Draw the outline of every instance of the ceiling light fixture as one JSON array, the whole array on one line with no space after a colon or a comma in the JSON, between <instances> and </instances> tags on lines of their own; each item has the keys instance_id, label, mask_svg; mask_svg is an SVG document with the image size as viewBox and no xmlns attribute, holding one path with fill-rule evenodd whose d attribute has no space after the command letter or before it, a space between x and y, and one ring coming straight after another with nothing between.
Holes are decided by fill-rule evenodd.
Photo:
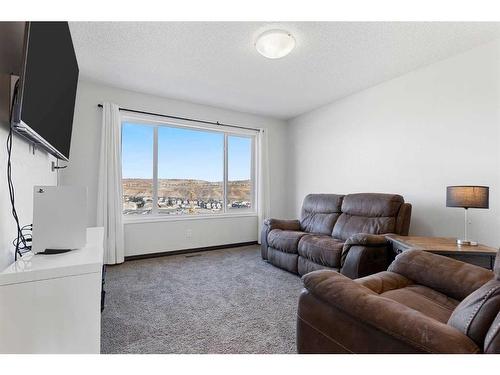
<instances>
[{"instance_id":1,"label":"ceiling light fixture","mask_svg":"<svg viewBox=\"0 0 500 375\"><path fill-rule=\"evenodd\" d=\"M268 30L260 35L257 39L255 43L255 47L259 53L265 57L272 59L276 59L281 58L289 54L294 48L296 43L294 37L288 32L284 30Z\"/></svg>"}]
</instances>

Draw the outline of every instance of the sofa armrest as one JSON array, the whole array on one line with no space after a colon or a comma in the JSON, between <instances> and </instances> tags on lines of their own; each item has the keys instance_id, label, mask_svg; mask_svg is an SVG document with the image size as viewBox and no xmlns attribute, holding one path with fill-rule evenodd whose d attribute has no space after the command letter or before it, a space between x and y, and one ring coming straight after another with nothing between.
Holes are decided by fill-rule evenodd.
<instances>
[{"instance_id":1,"label":"sofa armrest","mask_svg":"<svg viewBox=\"0 0 500 375\"><path fill-rule=\"evenodd\" d=\"M420 250L415 249L405 251L398 255L387 270L400 274L417 283L436 290L460 301L483 285L494 277L494 273L481 267L443 256Z\"/></svg>"},{"instance_id":2,"label":"sofa armrest","mask_svg":"<svg viewBox=\"0 0 500 375\"><path fill-rule=\"evenodd\" d=\"M300 230L300 224L299 220L289 220L269 218L263 221L263 225L261 231L261 255L262 259L267 260L268 242L268 235L270 231L274 229L291 230Z\"/></svg>"},{"instance_id":3,"label":"sofa armrest","mask_svg":"<svg viewBox=\"0 0 500 375\"><path fill-rule=\"evenodd\" d=\"M300 220L293 220L279 219L269 218L264 220L264 225L268 226L269 230L278 229L286 230L299 231L301 230L300 224Z\"/></svg>"},{"instance_id":4,"label":"sofa armrest","mask_svg":"<svg viewBox=\"0 0 500 375\"><path fill-rule=\"evenodd\" d=\"M388 258L390 242L382 235L378 235L359 233L348 238L343 247L341 258L341 273L351 278L358 278L382 271L386 270L388 265Z\"/></svg>"},{"instance_id":5,"label":"sofa armrest","mask_svg":"<svg viewBox=\"0 0 500 375\"><path fill-rule=\"evenodd\" d=\"M385 235L379 235L364 233L358 233L348 238L344 245L344 249L347 246L357 245L370 246L384 246L390 243L385 237Z\"/></svg>"},{"instance_id":6,"label":"sofa armrest","mask_svg":"<svg viewBox=\"0 0 500 375\"><path fill-rule=\"evenodd\" d=\"M393 300L382 297L375 292L336 272L323 270L309 273L302 277L306 291L331 308L333 312L341 314L345 319L336 320L334 315L324 314L322 318L333 321L322 321L320 326L313 327L319 332L329 337L343 347L352 352L385 352L387 348L381 347L381 343L394 342L400 342L404 347L412 349L417 352L440 353L475 353L480 351L476 344L458 330L425 315ZM316 322L309 319L308 324L314 326ZM347 339L342 333L346 331L350 332ZM306 307L299 305L299 313ZM358 339L349 341L353 337ZM298 318L307 319L303 316ZM346 328L341 326L347 324ZM342 342L343 338L347 341Z\"/></svg>"}]
</instances>

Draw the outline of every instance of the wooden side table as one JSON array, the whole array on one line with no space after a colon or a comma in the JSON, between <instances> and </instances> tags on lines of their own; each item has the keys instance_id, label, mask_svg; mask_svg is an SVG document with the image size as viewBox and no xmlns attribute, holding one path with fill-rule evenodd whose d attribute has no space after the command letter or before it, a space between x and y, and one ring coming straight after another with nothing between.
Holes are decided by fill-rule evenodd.
<instances>
[{"instance_id":1,"label":"wooden side table","mask_svg":"<svg viewBox=\"0 0 500 375\"><path fill-rule=\"evenodd\" d=\"M468 263L480 266L492 270L493 268L498 249L484 245L470 246L457 246L455 238L435 237L405 236L393 235L387 235L386 237L392 244L393 250L396 255L404 251L411 249L418 249L449 257Z\"/></svg>"}]
</instances>

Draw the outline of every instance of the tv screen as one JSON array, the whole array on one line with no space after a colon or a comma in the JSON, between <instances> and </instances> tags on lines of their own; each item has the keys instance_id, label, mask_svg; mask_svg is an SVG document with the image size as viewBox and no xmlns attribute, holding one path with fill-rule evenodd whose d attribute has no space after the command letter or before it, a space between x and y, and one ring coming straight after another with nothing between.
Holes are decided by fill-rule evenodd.
<instances>
[{"instance_id":1,"label":"tv screen","mask_svg":"<svg viewBox=\"0 0 500 375\"><path fill-rule=\"evenodd\" d=\"M27 32L25 44L25 59L21 78L20 105L20 122L26 132L37 140L58 158L69 159L70 144L76 93L79 71L68 22L29 22L27 26Z\"/></svg>"}]
</instances>

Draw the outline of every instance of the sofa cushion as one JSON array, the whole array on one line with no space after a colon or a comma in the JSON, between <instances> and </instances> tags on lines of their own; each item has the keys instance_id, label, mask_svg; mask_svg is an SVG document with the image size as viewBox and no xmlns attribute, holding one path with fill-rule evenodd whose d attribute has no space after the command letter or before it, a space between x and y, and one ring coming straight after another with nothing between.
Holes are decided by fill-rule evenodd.
<instances>
[{"instance_id":1,"label":"sofa cushion","mask_svg":"<svg viewBox=\"0 0 500 375\"><path fill-rule=\"evenodd\" d=\"M350 194L345 196L342 203L342 213L336 222L333 228L332 235L336 238L346 240L353 235L357 233L382 234L387 233L394 233L396 230L396 221L399 210L404 201L400 195L390 194L362 193L360 194Z\"/></svg>"},{"instance_id":2,"label":"sofa cushion","mask_svg":"<svg viewBox=\"0 0 500 375\"><path fill-rule=\"evenodd\" d=\"M298 251L299 255L316 263L327 267L338 268L340 267L340 262L343 246L343 242L330 236L324 235L306 235L299 240Z\"/></svg>"},{"instance_id":3,"label":"sofa cushion","mask_svg":"<svg viewBox=\"0 0 500 375\"><path fill-rule=\"evenodd\" d=\"M443 323L447 322L453 311L460 302L432 289L421 285L408 285L407 287L387 291L380 294L383 297L396 301L409 307Z\"/></svg>"},{"instance_id":4,"label":"sofa cushion","mask_svg":"<svg viewBox=\"0 0 500 375\"><path fill-rule=\"evenodd\" d=\"M318 234L325 234L330 235L334 225L341 213L341 208L343 195L331 194L310 194L305 197L302 208L300 224L303 231Z\"/></svg>"},{"instance_id":5,"label":"sofa cushion","mask_svg":"<svg viewBox=\"0 0 500 375\"><path fill-rule=\"evenodd\" d=\"M295 231L276 229L274 229L269 232L268 237L268 242L269 246L273 248L284 252L297 254L299 240L308 233L299 231Z\"/></svg>"},{"instance_id":6,"label":"sofa cushion","mask_svg":"<svg viewBox=\"0 0 500 375\"><path fill-rule=\"evenodd\" d=\"M488 282L465 298L457 307L449 319L448 324L458 329L470 338L482 348L487 334L487 333L500 310L500 280L494 279Z\"/></svg>"},{"instance_id":7,"label":"sofa cushion","mask_svg":"<svg viewBox=\"0 0 500 375\"><path fill-rule=\"evenodd\" d=\"M492 279L493 273L487 269L459 261L451 258L416 249L410 249L399 254L389 267L387 271L397 273L411 280L415 283L429 287L455 299L461 301L475 291Z\"/></svg>"},{"instance_id":8,"label":"sofa cushion","mask_svg":"<svg viewBox=\"0 0 500 375\"><path fill-rule=\"evenodd\" d=\"M446 323L453 311L460 302L432 289L424 286L415 284L413 281L399 274L388 271L384 271L355 280L355 282L364 286L384 297L389 298L441 322Z\"/></svg>"}]
</instances>

